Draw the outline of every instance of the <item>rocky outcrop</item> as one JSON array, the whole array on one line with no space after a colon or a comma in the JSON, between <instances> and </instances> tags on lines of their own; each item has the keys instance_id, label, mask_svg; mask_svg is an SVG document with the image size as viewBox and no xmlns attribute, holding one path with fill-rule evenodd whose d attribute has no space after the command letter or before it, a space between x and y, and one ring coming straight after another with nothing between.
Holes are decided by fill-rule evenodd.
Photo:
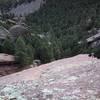
<instances>
[{"instance_id":1,"label":"rocky outcrop","mask_svg":"<svg viewBox=\"0 0 100 100\"><path fill-rule=\"evenodd\" d=\"M93 48L94 48L100 45L100 31L99 33L100 30L99 30L96 32L98 33L86 39L87 43Z\"/></svg>"},{"instance_id":2,"label":"rocky outcrop","mask_svg":"<svg viewBox=\"0 0 100 100\"><path fill-rule=\"evenodd\" d=\"M29 36L29 32L28 29L25 25L17 24L15 25L13 25L12 28L11 26L9 30L8 30L5 28L1 26L0 27L0 40L4 40L8 37L12 38L16 38L20 36L24 36L25 35L26 37L27 33Z\"/></svg>"},{"instance_id":3,"label":"rocky outcrop","mask_svg":"<svg viewBox=\"0 0 100 100\"><path fill-rule=\"evenodd\" d=\"M97 34L92 36L87 39L87 42L90 43L97 41L99 38L100 40L100 33Z\"/></svg>"},{"instance_id":4,"label":"rocky outcrop","mask_svg":"<svg viewBox=\"0 0 100 100\"><path fill-rule=\"evenodd\" d=\"M0 65L6 64L4 65L8 64L7 65L15 63L15 57L13 55L3 54L5 53L0 53Z\"/></svg>"},{"instance_id":5,"label":"rocky outcrop","mask_svg":"<svg viewBox=\"0 0 100 100\"><path fill-rule=\"evenodd\" d=\"M22 25L15 25L13 26L9 29L10 35L12 38L17 38L15 37L22 36L28 34L28 29Z\"/></svg>"},{"instance_id":6,"label":"rocky outcrop","mask_svg":"<svg viewBox=\"0 0 100 100\"><path fill-rule=\"evenodd\" d=\"M31 13L33 13L39 9L42 4L43 4L45 0L32 0L31 2L27 3L22 3L21 5L17 5L16 9L15 7L11 9L8 13L11 14L13 14L18 17L23 16L25 16Z\"/></svg>"},{"instance_id":7,"label":"rocky outcrop","mask_svg":"<svg viewBox=\"0 0 100 100\"><path fill-rule=\"evenodd\" d=\"M100 66L100 60L99 60L95 58L88 57L88 55L79 55L74 57L60 60L56 61L53 62L48 64L42 65L39 67L29 69L18 73L7 76L0 78L0 99L3 100L7 99L8 100L99 100L100 98Z\"/></svg>"}]
</instances>

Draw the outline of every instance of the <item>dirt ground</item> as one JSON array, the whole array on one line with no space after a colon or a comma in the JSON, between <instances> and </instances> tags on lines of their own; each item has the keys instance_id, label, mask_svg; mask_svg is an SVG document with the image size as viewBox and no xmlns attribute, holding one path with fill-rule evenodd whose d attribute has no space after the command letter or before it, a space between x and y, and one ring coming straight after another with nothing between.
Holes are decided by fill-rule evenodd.
<instances>
[{"instance_id":1,"label":"dirt ground","mask_svg":"<svg viewBox=\"0 0 100 100\"><path fill-rule=\"evenodd\" d=\"M5 76L11 74L16 73L18 70L17 66L11 65L0 65L0 77Z\"/></svg>"}]
</instances>

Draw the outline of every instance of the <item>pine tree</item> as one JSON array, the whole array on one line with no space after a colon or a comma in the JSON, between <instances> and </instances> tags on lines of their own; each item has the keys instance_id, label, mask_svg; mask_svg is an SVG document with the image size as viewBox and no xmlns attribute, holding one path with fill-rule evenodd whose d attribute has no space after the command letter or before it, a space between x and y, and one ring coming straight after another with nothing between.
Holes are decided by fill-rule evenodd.
<instances>
[{"instance_id":1,"label":"pine tree","mask_svg":"<svg viewBox=\"0 0 100 100\"><path fill-rule=\"evenodd\" d=\"M30 65L33 61L34 57L33 53L34 55L34 50L32 46L30 45L26 45L23 39L24 38L19 37L16 42L15 50L15 54L17 62L21 65L19 66L25 67L23 66L27 66Z\"/></svg>"},{"instance_id":2,"label":"pine tree","mask_svg":"<svg viewBox=\"0 0 100 100\"><path fill-rule=\"evenodd\" d=\"M29 44L27 45L26 46L26 50L27 58L27 62L28 64L32 64L32 63L34 59L34 48Z\"/></svg>"},{"instance_id":3,"label":"pine tree","mask_svg":"<svg viewBox=\"0 0 100 100\"><path fill-rule=\"evenodd\" d=\"M48 41L43 42L43 40L40 46L39 45L38 53L40 60L44 63L46 63L52 61L54 59L54 55L53 50L51 45L49 45Z\"/></svg>"},{"instance_id":4,"label":"pine tree","mask_svg":"<svg viewBox=\"0 0 100 100\"><path fill-rule=\"evenodd\" d=\"M2 52L10 54L13 54L14 52L14 44L12 40L11 40L8 36L4 42L3 41L2 48Z\"/></svg>"},{"instance_id":5,"label":"pine tree","mask_svg":"<svg viewBox=\"0 0 100 100\"><path fill-rule=\"evenodd\" d=\"M18 51L23 51L24 53L25 49L25 42L23 38L22 37L18 37L15 44L15 50Z\"/></svg>"}]
</instances>

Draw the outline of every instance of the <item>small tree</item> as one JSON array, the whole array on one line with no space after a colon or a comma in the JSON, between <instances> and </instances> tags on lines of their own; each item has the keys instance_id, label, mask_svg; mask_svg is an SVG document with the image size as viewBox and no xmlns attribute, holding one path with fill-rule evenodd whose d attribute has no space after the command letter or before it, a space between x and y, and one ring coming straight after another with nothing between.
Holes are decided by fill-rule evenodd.
<instances>
[{"instance_id":1,"label":"small tree","mask_svg":"<svg viewBox=\"0 0 100 100\"><path fill-rule=\"evenodd\" d=\"M25 49L25 43L23 38L22 37L18 37L15 44L15 50L18 51L23 51L24 53Z\"/></svg>"},{"instance_id":2,"label":"small tree","mask_svg":"<svg viewBox=\"0 0 100 100\"><path fill-rule=\"evenodd\" d=\"M43 63L45 63L49 62L54 59L54 56L52 46L48 44L49 43L45 41L45 43L43 43L43 40L38 50L38 54L40 59Z\"/></svg>"},{"instance_id":3,"label":"small tree","mask_svg":"<svg viewBox=\"0 0 100 100\"><path fill-rule=\"evenodd\" d=\"M31 45L26 45L23 39L24 38L19 37L16 42L15 51L16 58L17 62L21 65L19 66L23 66L22 67L30 65L33 61L34 55L33 56L34 52L34 51Z\"/></svg>"},{"instance_id":4,"label":"small tree","mask_svg":"<svg viewBox=\"0 0 100 100\"><path fill-rule=\"evenodd\" d=\"M26 44L26 49L27 59L27 63L30 64L33 62L34 56L34 47L33 49L32 45L28 44L27 46Z\"/></svg>"},{"instance_id":5,"label":"small tree","mask_svg":"<svg viewBox=\"0 0 100 100\"><path fill-rule=\"evenodd\" d=\"M9 54L13 54L14 52L14 44L12 40L11 40L8 36L4 42L3 41L2 48L2 52L8 53Z\"/></svg>"}]
</instances>

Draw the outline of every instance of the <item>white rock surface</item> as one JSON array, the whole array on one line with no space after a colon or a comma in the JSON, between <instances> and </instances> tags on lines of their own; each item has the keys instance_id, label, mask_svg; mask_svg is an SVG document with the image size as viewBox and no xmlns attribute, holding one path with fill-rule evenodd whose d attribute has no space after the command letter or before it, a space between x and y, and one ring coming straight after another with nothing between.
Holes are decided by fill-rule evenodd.
<instances>
[{"instance_id":1,"label":"white rock surface","mask_svg":"<svg viewBox=\"0 0 100 100\"><path fill-rule=\"evenodd\" d=\"M100 98L100 60L99 60L95 58L91 58L86 54L84 55L78 55L74 57L70 58L68 58L56 61L53 62L48 64L42 65L38 67L29 69L15 74L0 78L0 100L4 100L4 98L8 98L7 100L9 100L9 98L16 98L18 100L99 100ZM61 65L61 69L60 67Z\"/></svg>"}]
</instances>

